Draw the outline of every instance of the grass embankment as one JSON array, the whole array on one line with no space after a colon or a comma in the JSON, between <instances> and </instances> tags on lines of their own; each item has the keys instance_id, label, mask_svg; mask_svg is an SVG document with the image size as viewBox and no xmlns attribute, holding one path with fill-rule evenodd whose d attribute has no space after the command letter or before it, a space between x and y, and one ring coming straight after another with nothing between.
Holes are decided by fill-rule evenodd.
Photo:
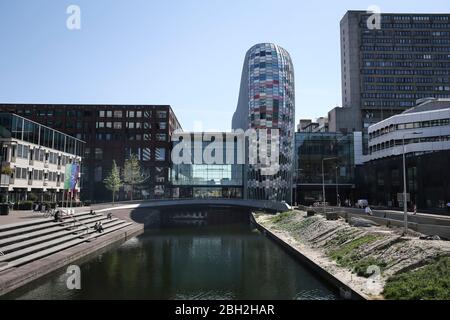
<instances>
[{"instance_id":1,"label":"grass embankment","mask_svg":"<svg viewBox=\"0 0 450 320\"><path fill-rule=\"evenodd\" d=\"M383 294L386 299L402 299L417 300L421 299L428 300L450 300L450 257L441 257L438 261L414 271L395 275L389 278L385 286Z\"/></svg>"},{"instance_id":2,"label":"grass embankment","mask_svg":"<svg viewBox=\"0 0 450 320\"><path fill-rule=\"evenodd\" d=\"M367 273L368 267L374 265L380 267L381 273L386 266L386 264L373 257L361 257L360 253L363 246L367 246L383 237L376 235L368 234L349 241L348 240L341 242L345 244L340 245L339 237L331 241L336 242L337 248L333 249L328 252L328 256L337 262L341 266L349 268L359 276L369 277L372 273ZM344 240L347 237L343 236Z\"/></svg>"},{"instance_id":3,"label":"grass embankment","mask_svg":"<svg viewBox=\"0 0 450 320\"><path fill-rule=\"evenodd\" d=\"M399 257L395 255L400 253L407 258L413 251L401 252L406 248L415 249L419 248L411 244L409 240L392 243L390 248L392 252L387 254L385 246L376 247L375 242L383 239L384 235L371 232L366 229L353 227L346 225L333 233L329 233L329 238L318 244L325 252L329 258L334 260L341 267L350 269L359 276L369 277L369 266L378 266L383 274L389 274L382 294L387 299L410 299L414 300L423 299L429 299L450 300L450 257L445 253L438 258L434 257L430 260L431 255L424 255L423 267L410 271L405 271L392 275L392 268L397 265ZM317 232L318 235L325 231L323 227L324 219L318 216L310 217L300 216L298 212L292 211L287 211L272 217L269 220L274 226L288 232L295 238L303 241L307 241L300 235ZM397 246L399 250L392 250Z\"/></svg>"},{"instance_id":4,"label":"grass embankment","mask_svg":"<svg viewBox=\"0 0 450 320\"><path fill-rule=\"evenodd\" d=\"M374 242L382 238L381 236L368 234L361 237L355 237L354 232L352 232L349 230L341 230L326 243L325 247L330 248L327 253L329 257L337 262L340 266L349 268L359 276L369 277L372 273L367 273L368 267L372 265L378 266L382 271L386 264L373 257L361 257L359 253L361 248ZM311 217L300 220L294 218L298 214L294 211L286 211L271 218L270 221L285 230L291 232L300 231L315 222L315 218Z\"/></svg>"}]
</instances>

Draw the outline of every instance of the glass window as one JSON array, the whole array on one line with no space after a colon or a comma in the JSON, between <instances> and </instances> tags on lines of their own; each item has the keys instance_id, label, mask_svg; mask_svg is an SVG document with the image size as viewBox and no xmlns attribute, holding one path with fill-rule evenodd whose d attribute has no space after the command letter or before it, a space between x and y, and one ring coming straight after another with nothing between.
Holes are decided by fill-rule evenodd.
<instances>
[{"instance_id":1,"label":"glass window","mask_svg":"<svg viewBox=\"0 0 450 320\"><path fill-rule=\"evenodd\" d=\"M102 180L102 168L101 166L97 166L96 168L95 166L94 173L94 181L97 182L101 182Z\"/></svg>"},{"instance_id":2,"label":"glass window","mask_svg":"<svg viewBox=\"0 0 450 320\"><path fill-rule=\"evenodd\" d=\"M143 148L142 151L142 161L150 161L151 157L151 153L150 148Z\"/></svg>"},{"instance_id":3,"label":"glass window","mask_svg":"<svg viewBox=\"0 0 450 320\"><path fill-rule=\"evenodd\" d=\"M121 129L122 127L122 123L120 122L114 122L114 129Z\"/></svg>"},{"instance_id":4,"label":"glass window","mask_svg":"<svg viewBox=\"0 0 450 320\"><path fill-rule=\"evenodd\" d=\"M95 148L95 158L96 160L100 160L103 159L103 150L100 148Z\"/></svg>"},{"instance_id":5,"label":"glass window","mask_svg":"<svg viewBox=\"0 0 450 320\"><path fill-rule=\"evenodd\" d=\"M166 152L165 148L156 148L155 151L155 160L158 161L165 161L166 156L165 154Z\"/></svg>"},{"instance_id":6,"label":"glass window","mask_svg":"<svg viewBox=\"0 0 450 320\"><path fill-rule=\"evenodd\" d=\"M114 111L114 118L122 118L122 111L118 110Z\"/></svg>"},{"instance_id":7,"label":"glass window","mask_svg":"<svg viewBox=\"0 0 450 320\"><path fill-rule=\"evenodd\" d=\"M105 117L105 111L101 110L100 112L99 110L99 117Z\"/></svg>"},{"instance_id":8,"label":"glass window","mask_svg":"<svg viewBox=\"0 0 450 320\"><path fill-rule=\"evenodd\" d=\"M160 129L165 130L167 126L167 123L165 122L159 122L158 125L158 129Z\"/></svg>"},{"instance_id":9,"label":"glass window","mask_svg":"<svg viewBox=\"0 0 450 320\"><path fill-rule=\"evenodd\" d=\"M142 116L142 111L136 111L136 117L141 118Z\"/></svg>"},{"instance_id":10,"label":"glass window","mask_svg":"<svg viewBox=\"0 0 450 320\"><path fill-rule=\"evenodd\" d=\"M156 140L159 141L166 141L166 134L156 134Z\"/></svg>"},{"instance_id":11,"label":"glass window","mask_svg":"<svg viewBox=\"0 0 450 320\"><path fill-rule=\"evenodd\" d=\"M134 118L135 116L135 111L128 111L128 117L130 118Z\"/></svg>"},{"instance_id":12,"label":"glass window","mask_svg":"<svg viewBox=\"0 0 450 320\"><path fill-rule=\"evenodd\" d=\"M160 119L165 119L167 116L167 112L165 111L157 111L157 117Z\"/></svg>"}]
</instances>

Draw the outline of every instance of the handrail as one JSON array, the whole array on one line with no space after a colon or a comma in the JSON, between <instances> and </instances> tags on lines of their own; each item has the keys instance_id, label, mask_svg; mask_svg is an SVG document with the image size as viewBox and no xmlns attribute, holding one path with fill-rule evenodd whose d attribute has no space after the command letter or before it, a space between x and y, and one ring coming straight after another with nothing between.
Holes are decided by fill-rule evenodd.
<instances>
[{"instance_id":1,"label":"handrail","mask_svg":"<svg viewBox=\"0 0 450 320\"><path fill-rule=\"evenodd\" d=\"M77 219L72 215L67 213L64 213L64 211L61 212L63 212L63 216L65 215L72 219L73 220L73 224L72 228L75 227L76 223L78 223L78 226L85 227L85 234L88 234L89 232L89 226L86 224L82 222Z\"/></svg>"}]
</instances>

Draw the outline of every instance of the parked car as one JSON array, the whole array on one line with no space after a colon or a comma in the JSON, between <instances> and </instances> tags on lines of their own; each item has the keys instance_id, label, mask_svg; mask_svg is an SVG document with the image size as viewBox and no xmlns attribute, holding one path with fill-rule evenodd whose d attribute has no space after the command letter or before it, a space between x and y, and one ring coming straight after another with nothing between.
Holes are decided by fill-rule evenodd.
<instances>
[{"instance_id":1,"label":"parked car","mask_svg":"<svg viewBox=\"0 0 450 320\"><path fill-rule=\"evenodd\" d=\"M368 205L368 200L366 199L359 199L358 201L357 199L356 206L357 208L361 208L363 209L367 207Z\"/></svg>"}]
</instances>

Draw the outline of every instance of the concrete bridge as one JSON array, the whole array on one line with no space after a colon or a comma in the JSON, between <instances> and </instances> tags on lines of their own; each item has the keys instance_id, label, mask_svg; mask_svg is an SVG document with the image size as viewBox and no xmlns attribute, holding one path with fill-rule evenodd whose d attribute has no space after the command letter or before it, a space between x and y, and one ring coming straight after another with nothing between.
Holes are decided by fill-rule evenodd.
<instances>
[{"instance_id":1,"label":"concrete bridge","mask_svg":"<svg viewBox=\"0 0 450 320\"><path fill-rule=\"evenodd\" d=\"M200 206L213 207L233 207L246 208L252 210L261 210L273 212L282 212L290 210L290 206L283 202L260 200L236 199L170 199L168 200L152 200L119 202L114 205L110 203L92 205L92 208L97 212L104 212L114 210L146 208L157 208L180 207L196 207Z\"/></svg>"}]
</instances>

